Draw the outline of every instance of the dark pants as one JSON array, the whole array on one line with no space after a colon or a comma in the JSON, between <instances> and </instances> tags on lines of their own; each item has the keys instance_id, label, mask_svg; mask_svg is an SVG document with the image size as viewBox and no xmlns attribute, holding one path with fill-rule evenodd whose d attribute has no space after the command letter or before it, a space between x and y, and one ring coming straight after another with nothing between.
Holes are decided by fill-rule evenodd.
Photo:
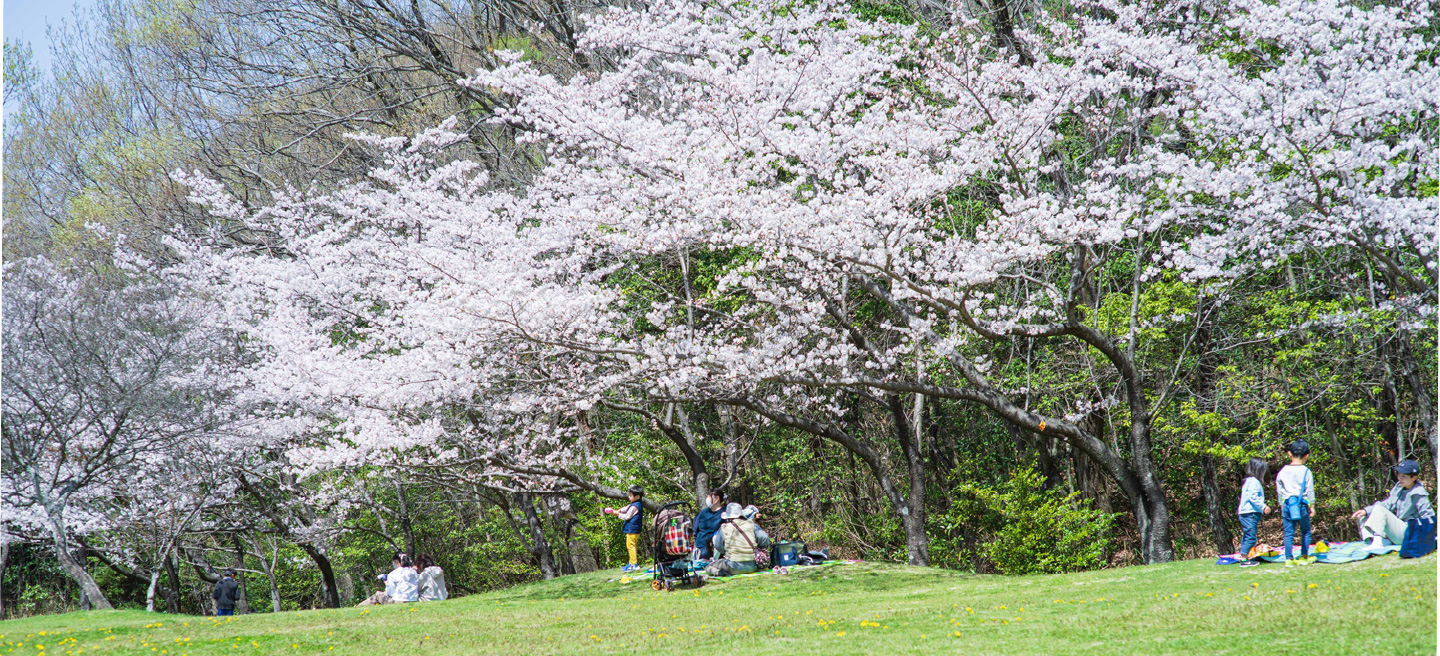
<instances>
[{"instance_id":1,"label":"dark pants","mask_svg":"<svg viewBox=\"0 0 1440 656\"><path fill-rule=\"evenodd\" d=\"M1292 559L1292 547L1298 531L1300 540L1300 549L1302 558L1308 556L1311 538L1311 519L1309 515L1309 506L1301 504L1301 518L1297 520L1284 519L1284 553L1287 560Z\"/></svg>"},{"instance_id":2,"label":"dark pants","mask_svg":"<svg viewBox=\"0 0 1440 656\"><path fill-rule=\"evenodd\" d=\"M1262 516L1261 513L1246 513L1238 515L1242 534L1239 553L1242 559L1248 559L1250 550L1255 546L1258 540L1257 535Z\"/></svg>"},{"instance_id":3,"label":"dark pants","mask_svg":"<svg viewBox=\"0 0 1440 656\"><path fill-rule=\"evenodd\" d=\"M234 608L218 608L216 612L216 616L234 616Z\"/></svg>"}]
</instances>

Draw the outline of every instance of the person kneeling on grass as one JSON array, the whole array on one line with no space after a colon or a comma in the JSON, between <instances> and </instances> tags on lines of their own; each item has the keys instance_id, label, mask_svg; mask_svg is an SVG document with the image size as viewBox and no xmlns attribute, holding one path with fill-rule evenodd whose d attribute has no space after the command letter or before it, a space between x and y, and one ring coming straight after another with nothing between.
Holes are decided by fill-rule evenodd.
<instances>
[{"instance_id":1,"label":"person kneeling on grass","mask_svg":"<svg viewBox=\"0 0 1440 656\"><path fill-rule=\"evenodd\" d=\"M396 553L392 560L394 568L391 572L380 577L385 583L386 589L375 593L358 605L367 605L414 602L418 600L418 576L409 555L401 553Z\"/></svg>"},{"instance_id":2,"label":"person kneeling on grass","mask_svg":"<svg viewBox=\"0 0 1440 656\"><path fill-rule=\"evenodd\" d=\"M1371 542L1367 549L1382 550L1386 543L1398 546L1403 540L1408 520L1415 518L1433 518L1435 513L1428 500L1428 493L1419 480L1419 466L1415 460L1406 460L1393 467L1398 482L1386 498L1352 514L1352 518L1360 522L1361 537Z\"/></svg>"}]
</instances>

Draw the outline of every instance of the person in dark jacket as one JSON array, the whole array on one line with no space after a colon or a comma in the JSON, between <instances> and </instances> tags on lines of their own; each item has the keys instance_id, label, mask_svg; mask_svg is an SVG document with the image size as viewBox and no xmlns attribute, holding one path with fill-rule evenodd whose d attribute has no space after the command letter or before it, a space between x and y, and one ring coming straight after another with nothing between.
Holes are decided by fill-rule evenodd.
<instances>
[{"instance_id":1,"label":"person in dark jacket","mask_svg":"<svg viewBox=\"0 0 1440 656\"><path fill-rule=\"evenodd\" d=\"M722 489L714 489L709 492L705 499L707 506L701 509L694 520L695 536L696 544L699 549L701 559L708 560L713 557L712 538L720 529L722 521L721 515L726 503L726 495Z\"/></svg>"},{"instance_id":2,"label":"person in dark jacket","mask_svg":"<svg viewBox=\"0 0 1440 656\"><path fill-rule=\"evenodd\" d=\"M227 569L222 577L214 586L212 596L216 604L216 616L230 616L234 614L234 609L239 593L239 584L235 579L236 572L232 569Z\"/></svg>"}]
</instances>

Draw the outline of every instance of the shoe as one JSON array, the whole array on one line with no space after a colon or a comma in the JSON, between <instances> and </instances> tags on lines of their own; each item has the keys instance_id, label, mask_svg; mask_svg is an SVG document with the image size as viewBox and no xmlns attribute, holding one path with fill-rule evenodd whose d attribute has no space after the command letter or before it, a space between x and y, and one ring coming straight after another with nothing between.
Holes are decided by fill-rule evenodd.
<instances>
[{"instance_id":1,"label":"shoe","mask_svg":"<svg viewBox=\"0 0 1440 656\"><path fill-rule=\"evenodd\" d=\"M1293 559L1287 559L1283 561L1286 567L1291 567L1296 565L1297 561Z\"/></svg>"},{"instance_id":2,"label":"shoe","mask_svg":"<svg viewBox=\"0 0 1440 656\"><path fill-rule=\"evenodd\" d=\"M628 564L622 567L622 573L627 573L636 571L639 569L638 565L632 564Z\"/></svg>"},{"instance_id":3,"label":"shoe","mask_svg":"<svg viewBox=\"0 0 1440 656\"><path fill-rule=\"evenodd\" d=\"M1304 556L1294 561L1298 566L1308 565L1317 561L1317 558L1313 556Z\"/></svg>"}]
</instances>

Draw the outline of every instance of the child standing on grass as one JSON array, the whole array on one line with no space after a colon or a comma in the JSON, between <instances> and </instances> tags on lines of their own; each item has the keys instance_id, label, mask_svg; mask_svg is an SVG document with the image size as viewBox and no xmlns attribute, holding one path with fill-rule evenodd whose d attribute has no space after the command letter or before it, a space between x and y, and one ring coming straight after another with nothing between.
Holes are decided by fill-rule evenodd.
<instances>
[{"instance_id":1,"label":"child standing on grass","mask_svg":"<svg viewBox=\"0 0 1440 656\"><path fill-rule=\"evenodd\" d=\"M1255 565L1259 562L1250 559L1249 552L1257 542L1258 529L1263 515L1270 513L1270 508L1265 503L1263 488L1263 481L1268 473L1268 462L1261 458L1250 458L1246 468L1246 478L1242 486L1238 511L1242 535L1240 549L1235 558L1246 561L1241 566Z\"/></svg>"},{"instance_id":2,"label":"child standing on grass","mask_svg":"<svg viewBox=\"0 0 1440 656\"><path fill-rule=\"evenodd\" d=\"M643 521L643 488L634 485L629 491L628 496L630 503L625 508L618 510L607 507L602 511L607 514L613 514L623 521L622 532L625 536L629 562L621 571L626 572L631 572L639 569L638 564L638 552L641 528Z\"/></svg>"},{"instance_id":3,"label":"child standing on grass","mask_svg":"<svg viewBox=\"0 0 1440 656\"><path fill-rule=\"evenodd\" d=\"M1289 446L1290 462L1277 473L1276 482L1277 495L1284 525L1284 551L1287 565L1303 565L1316 561L1309 553L1311 534L1311 519L1314 513L1313 507L1315 499L1313 475L1305 464L1310 454L1308 443L1298 439ZM1296 536L1301 540L1301 557L1297 560L1293 559L1292 546Z\"/></svg>"}]
</instances>

